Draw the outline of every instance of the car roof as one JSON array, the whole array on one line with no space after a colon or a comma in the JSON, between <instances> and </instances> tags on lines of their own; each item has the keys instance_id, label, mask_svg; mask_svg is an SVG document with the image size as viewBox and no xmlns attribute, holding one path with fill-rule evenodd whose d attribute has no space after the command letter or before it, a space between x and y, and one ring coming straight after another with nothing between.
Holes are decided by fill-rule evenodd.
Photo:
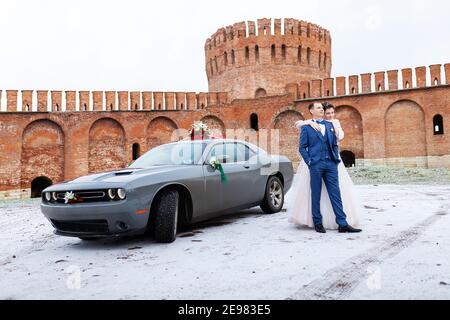
<instances>
[{"instance_id":1,"label":"car roof","mask_svg":"<svg viewBox=\"0 0 450 320\"><path fill-rule=\"evenodd\" d=\"M252 143L243 140L235 139L227 139L221 138L223 139L215 139L195 140L181 140L176 142L170 143L168 144L188 143L205 143L209 145L213 143L228 142L237 142L242 143L246 145L256 152L261 152L266 153L266 151L258 146Z\"/></svg>"},{"instance_id":2,"label":"car roof","mask_svg":"<svg viewBox=\"0 0 450 320\"><path fill-rule=\"evenodd\" d=\"M247 142L242 140L234 139L206 139L202 140L182 140L170 143L168 144L185 143L207 143L207 144L219 142L240 142L246 144L247 144Z\"/></svg>"}]
</instances>

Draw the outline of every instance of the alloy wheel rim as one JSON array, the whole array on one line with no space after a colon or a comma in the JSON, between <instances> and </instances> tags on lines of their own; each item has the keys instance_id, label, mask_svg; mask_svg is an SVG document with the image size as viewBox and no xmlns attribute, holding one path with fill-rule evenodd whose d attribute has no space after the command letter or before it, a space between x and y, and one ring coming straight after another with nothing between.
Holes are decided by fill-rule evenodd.
<instances>
[{"instance_id":1,"label":"alloy wheel rim","mask_svg":"<svg viewBox=\"0 0 450 320\"><path fill-rule=\"evenodd\" d=\"M270 187L269 194L270 199L272 204L275 208L279 208L281 206L282 202L283 193L281 185L276 181L273 181Z\"/></svg>"}]
</instances>

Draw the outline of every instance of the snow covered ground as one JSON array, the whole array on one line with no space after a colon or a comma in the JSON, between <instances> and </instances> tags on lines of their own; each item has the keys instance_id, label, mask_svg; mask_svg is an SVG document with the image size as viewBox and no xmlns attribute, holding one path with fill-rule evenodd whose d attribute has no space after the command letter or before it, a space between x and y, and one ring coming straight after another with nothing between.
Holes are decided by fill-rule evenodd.
<instances>
[{"instance_id":1,"label":"snow covered ground","mask_svg":"<svg viewBox=\"0 0 450 320\"><path fill-rule=\"evenodd\" d=\"M335 230L321 236L310 229L297 228L287 222L289 212L265 216L256 208L194 227L178 235L177 240L171 244L159 244L145 237L84 242L78 239L57 236L52 233L52 227L39 211L39 200L7 201L0 202L0 299L450 299L450 185L399 185L367 186L356 186L365 207L363 214L363 233L355 235L339 234ZM293 193L287 195L287 207L292 200Z\"/></svg>"}]
</instances>

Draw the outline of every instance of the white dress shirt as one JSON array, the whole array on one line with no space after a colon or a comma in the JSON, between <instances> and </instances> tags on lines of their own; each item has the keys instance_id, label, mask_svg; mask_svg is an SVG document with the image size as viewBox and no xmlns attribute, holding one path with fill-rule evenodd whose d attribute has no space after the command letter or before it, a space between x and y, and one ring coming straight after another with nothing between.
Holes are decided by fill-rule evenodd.
<instances>
[{"instance_id":1,"label":"white dress shirt","mask_svg":"<svg viewBox=\"0 0 450 320\"><path fill-rule=\"evenodd\" d=\"M322 136L325 136L326 130L326 126L323 124L318 123L321 129ZM322 119L317 119L312 121L315 121L313 122L320 121L325 121Z\"/></svg>"}]
</instances>

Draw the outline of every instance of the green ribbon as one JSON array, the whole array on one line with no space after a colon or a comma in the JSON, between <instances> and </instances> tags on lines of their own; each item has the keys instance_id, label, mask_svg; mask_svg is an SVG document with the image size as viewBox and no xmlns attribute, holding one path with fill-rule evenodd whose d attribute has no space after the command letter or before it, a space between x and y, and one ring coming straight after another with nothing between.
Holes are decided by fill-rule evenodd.
<instances>
[{"instance_id":1,"label":"green ribbon","mask_svg":"<svg viewBox=\"0 0 450 320\"><path fill-rule=\"evenodd\" d=\"M221 174L221 182L223 183L227 183L227 178L224 172L223 168L221 164L220 163L217 167L218 171L219 170Z\"/></svg>"}]
</instances>

